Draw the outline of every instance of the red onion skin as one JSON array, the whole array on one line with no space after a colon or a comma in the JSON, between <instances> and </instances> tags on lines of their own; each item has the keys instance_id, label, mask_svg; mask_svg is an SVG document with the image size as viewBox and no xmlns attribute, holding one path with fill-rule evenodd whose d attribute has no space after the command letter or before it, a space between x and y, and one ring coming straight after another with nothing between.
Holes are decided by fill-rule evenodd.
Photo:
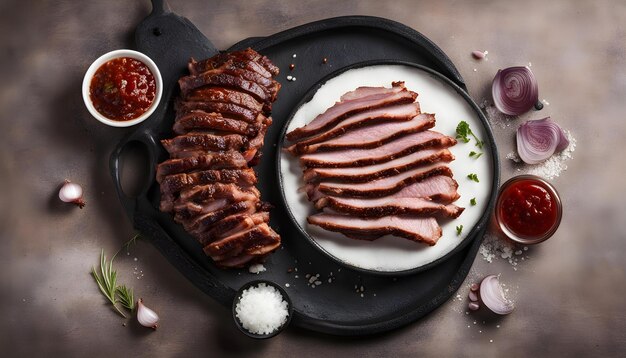
<instances>
[{"instance_id":1,"label":"red onion skin","mask_svg":"<svg viewBox=\"0 0 626 358\"><path fill-rule=\"evenodd\" d=\"M492 94L495 105L500 112L511 116L523 114L533 108L538 99L538 85L535 77L531 70L527 67L517 66L499 70L493 80L492 85Z\"/></svg>"},{"instance_id":2,"label":"red onion skin","mask_svg":"<svg viewBox=\"0 0 626 358\"><path fill-rule=\"evenodd\" d=\"M520 157L526 164L537 164L546 160L556 152L566 148L569 143L562 129L548 117L538 120L530 120L521 125L517 131L517 150Z\"/></svg>"}]
</instances>

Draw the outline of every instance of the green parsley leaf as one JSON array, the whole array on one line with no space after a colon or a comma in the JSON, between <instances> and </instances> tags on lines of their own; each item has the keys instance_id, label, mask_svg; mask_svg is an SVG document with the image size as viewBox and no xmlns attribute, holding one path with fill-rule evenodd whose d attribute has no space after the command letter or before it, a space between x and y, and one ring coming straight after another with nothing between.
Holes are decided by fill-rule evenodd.
<instances>
[{"instance_id":1,"label":"green parsley leaf","mask_svg":"<svg viewBox=\"0 0 626 358\"><path fill-rule=\"evenodd\" d=\"M475 157L473 158L477 159L484 154L481 152L477 152L479 153L472 151L469 153L469 157Z\"/></svg>"},{"instance_id":2,"label":"green parsley leaf","mask_svg":"<svg viewBox=\"0 0 626 358\"><path fill-rule=\"evenodd\" d=\"M462 232L463 228L463 225L458 225L460 226L456 226L456 231L458 237Z\"/></svg>"},{"instance_id":3,"label":"green parsley leaf","mask_svg":"<svg viewBox=\"0 0 626 358\"><path fill-rule=\"evenodd\" d=\"M457 125L456 132L456 137L457 139L461 139L463 142L468 143L470 139L468 137L471 132L471 130L468 123L464 121L462 121Z\"/></svg>"},{"instance_id":4,"label":"green parsley leaf","mask_svg":"<svg viewBox=\"0 0 626 358\"><path fill-rule=\"evenodd\" d=\"M477 182L478 184L479 180L477 176L477 174L473 173L469 174L468 173L467 178L468 178L473 181Z\"/></svg>"},{"instance_id":5,"label":"green parsley leaf","mask_svg":"<svg viewBox=\"0 0 626 358\"><path fill-rule=\"evenodd\" d=\"M470 198L470 204L473 206L475 206L477 202L476 203L476 198L472 198L471 200Z\"/></svg>"}]
</instances>

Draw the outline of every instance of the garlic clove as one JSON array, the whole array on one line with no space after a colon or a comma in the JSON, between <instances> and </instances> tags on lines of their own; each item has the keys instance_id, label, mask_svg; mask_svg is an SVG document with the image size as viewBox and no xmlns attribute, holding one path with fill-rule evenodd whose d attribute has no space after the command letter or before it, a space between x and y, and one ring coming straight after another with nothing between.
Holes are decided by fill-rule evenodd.
<instances>
[{"instance_id":1,"label":"garlic clove","mask_svg":"<svg viewBox=\"0 0 626 358\"><path fill-rule=\"evenodd\" d=\"M83 190L81 186L66 179L64 183L59 191L59 198L64 202L70 203L74 203L82 209L85 205L83 198Z\"/></svg>"},{"instance_id":2,"label":"garlic clove","mask_svg":"<svg viewBox=\"0 0 626 358\"><path fill-rule=\"evenodd\" d=\"M157 329L158 325L159 319L158 315L154 311L143 304L143 299L140 298L137 302L137 320L142 326L150 328Z\"/></svg>"}]
</instances>

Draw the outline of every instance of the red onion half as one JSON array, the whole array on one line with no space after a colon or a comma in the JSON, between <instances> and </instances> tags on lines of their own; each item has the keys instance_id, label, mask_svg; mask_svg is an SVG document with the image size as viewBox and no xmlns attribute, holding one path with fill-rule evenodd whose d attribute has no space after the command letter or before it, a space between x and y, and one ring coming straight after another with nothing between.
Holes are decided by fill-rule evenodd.
<instances>
[{"instance_id":1,"label":"red onion half","mask_svg":"<svg viewBox=\"0 0 626 358\"><path fill-rule=\"evenodd\" d=\"M514 304L510 301L506 299L500 285L498 277L494 275L490 275L483 279L480 285L480 297L485 306L495 313L501 315L505 315L511 313L514 309Z\"/></svg>"},{"instance_id":2,"label":"red onion half","mask_svg":"<svg viewBox=\"0 0 626 358\"><path fill-rule=\"evenodd\" d=\"M500 112L509 115L519 115L524 113L531 109L538 100L538 87L537 82L531 70L527 67L512 67L504 69L498 71L492 83L492 94L495 105Z\"/></svg>"},{"instance_id":3,"label":"red onion half","mask_svg":"<svg viewBox=\"0 0 626 358\"><path fill-rule=\"evenodd\" d=\"M537 164L547 159L557 151L562 151L570 144L564 132L559 126L548 117L538 120L530 120L521 125L517 131L517 150L520 157L526 164Z\"/></svg>"}]
</instances>

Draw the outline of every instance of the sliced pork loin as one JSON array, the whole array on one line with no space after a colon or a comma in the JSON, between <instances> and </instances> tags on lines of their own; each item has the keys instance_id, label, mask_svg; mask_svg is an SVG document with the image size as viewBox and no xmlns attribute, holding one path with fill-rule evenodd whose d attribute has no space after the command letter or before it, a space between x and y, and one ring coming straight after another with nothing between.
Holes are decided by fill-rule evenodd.
<instances>
[{"instance_id":1,"label":"sliced pork loin","mask_svg":"<svg viewBox=\"0 0 626 358\"><path fill-rule=\"evenodd\" d=\"M340 101L315 118L309 123L286 134L286 138L291 142L295 142L311 136L319 134L333 127L345 118L354 114L372 109L388 106L395 104L410 103L414 102L417 94L406 89L403 82L396 82L389 88L380 87L378 88L372 88L368 87L367 90L357 89L350 94L344 95Z\"/></svg>"},{"instance_id":2,"label":"sliced pork loin","mask_svg":"<svg viewBox=\"0 0 626 358\"><path fill-rule=\"evenodd\" d=\"M317 209L329 208L339 213L353 215L361 217L379 217L391 215L401 215L438 216L453 218L457 217L465 210L455 205L446 205L437 203L426 199L405 197L405 198L386 197L380 198L350 198L328 197L318 200L315 205Z\"/></svg>"},{"instance_id":3,"label":"sliced pork loin","mask_svg":"<svg viewBox=\"0 0 626 358\"><path fill-rule=\"evenodd\" d=\"M389 124L388 122L404 121L407 122L409 121L420 113L420 107L418 102L413 103L394 105L386 107L377 108L358 113L347 118L331 129L316 136L305 139L287 148L292 154L300 154L310 152L307 148L317 143L323 142L342 135L352 129L368 126L367 129L372 128L368 125L379 123Z\"/></svg>"},{"instance_id":4,"label":"sliced pork loin","mask_svg":"<svg viewBox=\"0 0 626 358\"><path fill-rule=\"evenodd\" d=\"M257 212L253 214L235 214L227 217L221 220L209 229L195 235L196 239L204 246L216 240L229 236L238 232L247 230L259 224L269 222L269 212Z\"/></svg>"},{"instance_id":5,"label":"sliced pork loin","mask_svg":"<svg viewBox=\"0 0 626 358\"><path fill-rule=\"evenodd\" d=\"M379 179L363 183L324 182L317 184L317 190L325 194L336 196L349 197L359 197L363 198L372 197L380 197L392 194L411 184L418 182L430 177L438 175L444 175L452 177L452 172L446 165L436 164L416 168L394 176ZM312 184L307 184L306 189L310 197L312 192L316 187Z\"/></svg>"},{"instance_id":6,"label":"sliced pork loin","mask_svg":"<svg viewBox=\"0 0 626 358\"><path fill-rule=\"evenodd\" d=\"M227 88L215 87L203 87L192 90L184 99L185 101L190 102L204 102L202 101L214 102L231 103L248 109L255 112L260 112L263 108L262 104L249 94Z\"/></svg>"},{"instance_id":7,"label":"sliced pork loin","mask_svg":"<svg viewBox=\"0 0 626 358\"><path fill-rule=\"evenodd\" d=\"M156 174L157 182L161 183L164 177L168 175L209 169L229 169L242 168L246 166L246 160L241 153L234 151L227 152L217 152L200 156L177 159L169 159L161 163L157 167L157 172Z\"/></svg>"},{"instance_id":8,"label":"sliced pork loin","mask_svg":"<svg viewBox=\"0 0 626 358\"><path fill-rule=\"evenodd\" d=\"M415 152L403 157L379 164L362 167L338 168L311 168L304 171L303 177L306 183L317 182L322 180L345 181L343 182L361 183L394 175L428 164L439 162L449 162L455 159L453 155L448 149L443 149L435 148Z\"/></svg>"},{"instance_id":9,"label":"sliced pork loin","mask_svg":"<svg viewBox=\"0 0 626 358\"><path fill-rule=\"evenodd\" d=\"M455 201L460 197L457 191L458 187L458 183L453 178L446 176L440 175L427 178L421 181L413 183L404 187L400 190L385 197L398 198L422 198L444 204L449 204ZM309 200L316 203L317 201L330 196L319 191L318 187L314 186L308 193Z\"/></svg>"},{"instance_id":10,"label":"sliced pork loin","mask_svg":"<svg viewBox=\"0 0 626 358\"><path fill-rule=\"evenodd\" d=\"M371 165L385 162L428 148L445 148L456 144L456 140L437 132L429 130L410 134L387 143L379 147L368 149L347 149L329 152L306 154L300 157L300 161L303 166L310 168L321 168L319 167L333 168L363 166Z\"/></svg>"},{"instance_id":11,"label":"sliced pork loin","mask_svg":"<svg viewBox=\"0 0 626 358\"><path fill-rule=\"evenodd\" d=\"M310 144L299 143L293 146L299 154L311 153L344 149L364 149L378 147L393 140L405 135L426 130L434 127L435 123L434 115L430 114L420 114L408 121L386 121L381 123L352 130L338 137L318 143Z\"/></svg>"},{"instance_id":12,"label":"sliced pork loin","mask_svg":"<svg viewBox=\"0 0 626 358\"><path fill-rule=\"evenodd\" d=\"M380 218L368 219L337 214L321 213L310 215L307 219L309 224L318 226L327 230L341 233L354 239L373 240L385 235L392 235L402 237L414 241L423 242L431 246L435 244L442 235L442 231L435 218L431 217L386 216Z\"/></svg>"},{"instance_id":13,"label":"sliced pork loin","mask_svg":"<svg viewBox=\"0 0 626 358\"><path fill-rule=\"evenodd\" d=\"M246 188L257 183L257 178L253 169L247 168L245 169L234 169L208 170L191 173L182 173L165 176L160 184L161 195L160 210L166 212L172 211L174 203L175 197L184 189L199 185L203 185L215 183L234 183L241 187Z\"/></svg>"},{"instance_id":14,"label":"sliced pork loin","mask_svg":"<svg viewBox=\"0 0 626 358\"><path fill-rule=\"evenodd\" d=\"M254 123L249 123L243 120L225 117L221 114L213 112L207 112L200 110L193 110L182 115L177 118L175 123L173 129L176 134L185 134L191 131L218 131L228 133L234 133L244 135L249 137L256 136L264 118L261 114Z\"/></svg>"}]
</instances>

